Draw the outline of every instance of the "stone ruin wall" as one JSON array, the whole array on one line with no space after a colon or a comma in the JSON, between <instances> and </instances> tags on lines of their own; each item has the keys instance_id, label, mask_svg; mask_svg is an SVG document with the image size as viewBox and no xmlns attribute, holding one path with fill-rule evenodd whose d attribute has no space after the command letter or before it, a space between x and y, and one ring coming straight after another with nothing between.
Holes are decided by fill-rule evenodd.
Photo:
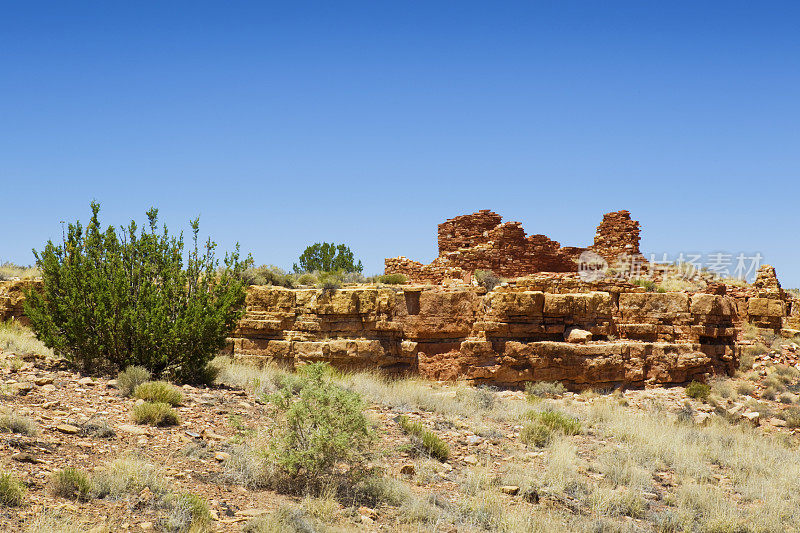
<instances>
[{"instance_id":1,"label":"stone ruin wall","mask_svg":"<svg viewBox=\"0 0 800 533\"><path fill-rule=\"evenodd\" d=\"M231 339L229 354L259 364L275 362L291 366L311 361L327 361L342 369L380 369L390 374L415 373L436 380L465 379L478 383L516 387L533 380L560 380L573 389L624 384L635 386L681 383L710 374L729 373L736 369L736 303L731 297L708 294L617 292L613 285L588 285L574 279L572 284L557 283L564 292L544 292L536 289L549 284L548 279L530 279L486 293L485 288L412 285L396 288L365 286L343 289L331 294L312 289L288 289L272 287L251 287L247 299L247 313Z\"/></svg>"},{"instance_id":2,"label":"stone ruin wall","mask_svg":"<svg viewBox=\"0 0 800 533\"><path fill-rule=\"evenodd\" d=\"M413 282L438 284L447 279L469 280L475 270L490 270L501 277L516 278L539 272L577 272L577 258L586 250L594 251L610 262L614 262L620 254L639 255L639 223L631 219L629 211L620 211L606 214L597 229L593 245L587 248L573 247L562 247L558 242L540 234L527 236L519 222L501 222L502 216L486 209L472 214L459 216L438 225L438 243L439 255L431 264L425 265L402 256L385 260L385 274L400 273Z\"/></svg>"}]
</instances>

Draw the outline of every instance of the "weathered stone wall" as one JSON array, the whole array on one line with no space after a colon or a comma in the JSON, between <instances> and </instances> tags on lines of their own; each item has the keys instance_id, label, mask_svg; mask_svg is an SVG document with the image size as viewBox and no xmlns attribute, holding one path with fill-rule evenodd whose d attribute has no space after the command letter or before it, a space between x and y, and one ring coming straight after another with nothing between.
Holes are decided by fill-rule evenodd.
<instances>
[{"instance_id":1,"label":"weathered stone wall","mask_svg":"<svg viewBox=\"0 0 800 533\"><path fill-rule=\"evenodd\" d=\"M736 366L736 305L730 298L711 294L588 292L547 293L515 286L501 288L487 294L479 287L448 288L416 285L400 289L369 286L342 289L332 294L312 289L296 290L272 287L251 287L247 299L247 313L231 339L229 354L258 363L272 361L291 366L320 359L345 369L379 368L389 373L417 373L432 379L467 379L479 383L519 387L529 380L559 380L574 388L624 384L639 386L685 382L708 374L732 372Z\"/></svg>"},{"instance_id":2,"label":"weathered stone wall","mask_svg":"<svg viewBox=\"0 0 800 533\"><path fill-rule=\"evenodd\" d=\"M417 283L439 283L447 279L462 279L469 276L476 270L490 270L503 277L514 278L540 272L577 272L577 258L588 248L572 247L562 247L558 242L540 234L527 236L519 221L502 223L500 215L485 209L472 214L455 217L439 225L438 232L439 257L427 266L404 257L385 259L385 270L386 274L401 273ZM594 243L590 248L613 263L620 253L639 255L639 223L630 219L628 210L607 214L598 228Z\"/></svg>"},{"instance_id":3,"label":"weathered stone wall","mask_svg":"<svg viewBox=\"0 0 800 533\"><path fill-rule=\"evenodd\" d=\"M640 240L640 223L631 219L629 211L622 210L605 214L601 223L598 227L591 250L600 255L610 263L614 263L620 255L639 256L640 252L639 246Z\"/></svg>"}]
</instances>

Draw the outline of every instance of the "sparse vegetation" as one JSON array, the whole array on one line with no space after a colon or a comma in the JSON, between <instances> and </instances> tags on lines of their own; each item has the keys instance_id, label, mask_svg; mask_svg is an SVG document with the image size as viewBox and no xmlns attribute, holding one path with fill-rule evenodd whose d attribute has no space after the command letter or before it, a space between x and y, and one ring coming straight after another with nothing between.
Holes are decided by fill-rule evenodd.
<instances>
[{"instance_id":1,"label":"sparse vegetation","mask_svg":"<svg viewBox=\"0 0 800 533\"><path fill-rule=\"evenodd\" d=\"M207 502L202 497L189 493L184 493L171 497L168 501L168 505L170 510L164 524L164 529L169 532L199 532L205 530L211 521L211 516Z\"/></svg>"},{"instance_id":2,"label":"sparse vegetation","mask_svg":"<svg viewBox=\"0 0 800 533\"><path fill-rule=\"evenodd\" d=\"M335 474L335 465L343 463L356 470L362 466L374 434L363 411L364 407L363 401L359 395L338 386L331 381L329 365L322 363L314 363L301 368L301 380L296 388L288 387L267 396L275 420L264 443L264 451L267 461L267 468L275 474L272 480L276 485L287 487L282 483L287 479L294 488L317 487Z\"/></svg>"},{"instance_id":3,"label":"sparse vegetation","mask_svg":"<svg viewBox=\"0 0 800 533\"><path fill-rule=\"evenodd\" d=\"M410 420L407 416L402 415L398 418L398 422L403 431L412 437L419 447L431 456L441 461L446 461L450 455L449 445L439 437L432 431L419 422Z\"/></svg>"},{"instance_id":4,"label":"sparse vegetation","mask_svg":"<svg viewBox=\"0 0 800 533\"><path fill-rule=\"evenodd\" d=\"M0 266L0 281L20 279L18 280L34 279L40 277L41 273L38 269L32 266L27 266L19 265L5 260Z\"/></svg>"},{"instance_id":5,"label":"sparse vegetation","mask_svg":"<svg viewBox=\"0 0 800 533\"><path fill-rule=\"evenodd\" d=\"M91 498L93 486L90 477L85 473L75 468L69 467L53 473L51 477L51 491L54 495L74 500L85 501Z\"/></svg>"},{"instance_id":6,"label":"sparse vegetation","mask_svg":"<svg viewBox=\"0 0 800 533\"><path fill-rule=\"evenodd\" d=\"M405 275L401 274L386 274L378 277L379 283L393 285L397 285L406 283L407 279Z\"/></svg>"},{"instance_id":7,"label":"sparse vegetation","mask_svg":"<svg viewBox=\"0 0 800 533\"><path fill-rule=\"evenodd\" d=\"M502 280L491 270L476 270L474 274L475 279L479 286L484 287L487 291L491 291L500 284Z\"/></svg>"},{"instance_id":8,"label":"sparse vegetation","mask_svg":"<svg viewBox=\"0 0 800 533\"><path fill-rule=\"evenodd\" d=\"M132 395L138 386L149 381L152 377L150 371L143 367L134 365L128 367L117 375L117 385L119 390L122 395L127 397Z\"/></svg>"},{"instance_id":9,"label":"sparse vegetation","mask_svg":"<svg viewBox=\"0 0 800 533\"><path fill-rule=\"evenodd\" d=\"M134 391L134 397L144 400L147 402L162 403L168 404L172 406L179 406L183 401L183 394L175 386L163 381L153 381L143 383L137 386Z\"/></svg>"},{"instance_id":10,"label":"sparse vegetation","mask_svg":"<svg viewBox=\"0 0 800 533\"><path fill-rule=\"evenodd\" d=\"M38 340L30 329L23 326L13 319L8 321L0 321L0 352L11 353L22 355L27 354L35 354L50 357L54 355L52 349L48 348L44 343Z\"/></svg>"},{"instance_id":11,"label":"sparse vegetation","mask_svg":"<svg viewBox=\"0 0 800 533\"><path fill-rule=\"evenodd\" d=\"M688 397L701 400L707 400L711 391L711 387L710 385L694 381L693 381L688 385L686 387L685 392Z\"/></svg>"},{"instance_id":12,"label":"sparse vegetation","mask_svg":"<svg viewBox=\"0 0 800 533\"><path fill-rule=\"evenodd\" d=\"M559 382L538 381L536 382L528 382L525 387L526 395L529 401L536 402L543 398L551 398L559 396L566 392L564 385Z\"/></svg>"},{"instance_id":13,"label":"sparse vegetation","mask_svg":"<svg viewBox=\"0 0 800 533\"><path fill-rule=\"evenodd\" d=\"M242 274L242 280L247 285L269 285L290 288L295 287L297 283L295 275L289 274L279 267L272 265L262 265L258 267L251 267L244 270Z\"/></svg>"},{"instance_id":14,"label":"sparse vegetation","mask_svg":"<svg viewBox=\"0 0 800 533\"><path fill-rule=\"evenodd\" d=\"M8 412L0 409L0 432L7 432L30 436L36 436L38 433L38 429L35 422L20 414L12 411Z\"/></svg>"},{"instance_id":15,"label":"sparse vegetation","mask_svg":"<svg viewBox=\"0 0 800 533\"><path fill-rule=\"evenodd\" d=\"M208 374L207 364L225 344L225 338L240 318L245 294L241 279L246 263L239 260L238 248L224 259L224 267L220 268L214 252L215 244L209 239L203 249L198 241L199 223L196 219L191 222L193 246L184 254L184 238L172 236L158 227L158 210L148 210L149 227L140 231L133 220L126 229L101 228L99 217L100 205L93 202L91 219L85 228L78 222L69 224L62 244L48 242L43 250L34 253L42 273L43 291L27 290L24 309L38 338L55 351L68 357L85 372L118 371L131 365L143 366L158 376L164 374L175 380L190 382L206 382L214 378Z\"/></svg>"},{"instance_id":16,"label":"sparse vegetation","mask_svg":"<svg viewBox=\"0 0 800 533\"><path fill-rule=\"evenodd\" d=\"M132 420L138 424L145 424L153 426L166 426L179 425L181 422L178 414L169 404L161 402L154 403L152 402L146 402L134 407L132 413Z\"/></svg>"},{"instance_id":17,"label":"sparse vegetation","mask_svg":"<svg viewBox=\"0 0 800 533\"><path fill-rule=\"evenodd\" d=\"M16 476L10 472L2 472L0 475L0 505L7 506L18 506L22 504L25 493L25 488L21 481Z\"/></svg>"}]
</instances>

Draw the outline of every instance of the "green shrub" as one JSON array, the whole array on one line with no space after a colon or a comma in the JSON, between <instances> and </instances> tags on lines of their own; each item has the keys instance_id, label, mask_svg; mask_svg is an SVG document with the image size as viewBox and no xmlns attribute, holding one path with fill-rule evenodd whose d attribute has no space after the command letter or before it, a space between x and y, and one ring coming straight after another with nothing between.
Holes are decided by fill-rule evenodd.
<instances>
[{"instance_id":1,"label":"green shrub","mask_svg":"<svg viewBox=\"0 0 800 533\"><path fill-rule=\"evenodd\" d=\"M51 479L51 490L54 495L77 500L84 501L89 500L92 492L92 484L89 477L86 473L71 467L69 467L62 470L54 472Z\"/></svg>"},{"instance_id":2,"label":"green shrub","mask_svg":"<svg viewBox=\"0 0 800 533\"><path fill-rule=\"evenodd\" d=\"M146 402L139 405L135 406L132 412L132 418L135 423L140 424L146 424L154 426L166 426L177 425L181 423L180 418L176 411L171 408L169 404L160 402L156 403Z\"/></svg>"},{"instance_id":3,"label":"green shrub","mask_svg":"<svg viewBox=\"0 0 800 533\"><path fill-rule=\"evenodd\" d=\"M711 392L711 387L710 385L694 381L692 381L688 386L687 384L685 391L686 395L690 397L695 399L706 400Z\"/></svg>"},{"instance_id":4,"label":"green shrub","mask_svg":"<svg viewBox=\"0 0 800 533\"><path fill-rule=\"evenodd\" d=\"M316 243L307 247L299 258L299 266L296 262L293 267L295 272L331 272L335 271L348 272L363 272L363 267L360 260L356 262L353 253L347 245L324 242L322 243Z\"/></svg>"},{"instance_id":5,"label":"green shrub","mask_svg":"<svg viewBox=\"0 0 800 533\"><path fill-rule=\"evenodd\" d=\"M566 389L562 383L558 382L536 381L538 382L527 382L525 389L528 400L535 402L542 398L559 396L565 393Z\"/></svg>"},{"instance_id":6,"label":"green shrub","mask_svg":"<svg viewBox=\"0 0 800 533\"><path fill-rule=\"evenodd\" d=\"M158 229L156 208L148 211L149 229L139 230L133 220L126 229L101 228L98 216L100 205L93 202L90 222L85 228L78 222L70 225L61 245L48 241L43 250L35 253L37 265L42 270L43 288L41 292L31 289L26 292L25 311L38 338L57 352L66 355L82 370L87 372L118 371L131 365L143 366L158 376L165 374L176 381L200 382L208 379L207 364L225 345L226 337L242 316L245 293L240 275L250 261L240 261L238 249L226 256L221 269L215 255L215 244L209 239L202 248L198 243L199 221L191 221L193 246L185 254L183 236L170 236L165 228Z\"/></svg>"},{"instance_id":7,"label":"green shrub","mask_svg":"<svg viewBox=\"0 0 800 533\"><path fill-rule=\"evenodd\" d=\"M559 411L549 411L531 412L526 415L532 420L537 420L554 431L558 431L566 435L575 435L581 433L581 423L577 418L567 415Z\"/></svg>"},{"instance_id":8,"label":"green shrub","mask_svg":"<svg viewBox=\"0 0 800 533\"><path fill-rule=\"evenodd\" d=\"M403 284L407 282L407 279L405 275L397 273L393 274L387 274L379 276L378 279L379 283L392 285Z\"/></svg>"},{"instance_id":9,"label":"green shrub","mask_svg":"<svg viewBox=\"0 0 800 533\"><path fill-rule=\"evenodd\" d=\"M25 492L25 487L17 477L10 472L2 472L0 475L0 504L6 506L17 506L22 504Z\"/></svg>"},{"instance_id":10,"label":"green shrub","mask_svg":"<svg viewBox=\"0 0 800 533\"><path fill-rule=\"evenodd\" d=\"M152 375L146 368L139 366L130 366L118 374L117 379L117 386L123 396L131 396L136 388L143 383L150 381Z\"/></svg>"},{"instance_id":11,"label":"green shrub","mask_svg":"<svg viewBox=\"0 0 800 533\"><path fill-rule=\"evenodd\" d=\"M327 293L331 294L339 290L344 282L344 273L341 271L334 271L332 272L323 272L318 275L318 280L317 287L323 290L323 294Z\"/></svg>"},{"instance_id":12,"label":"green shrub","mask_svg":"<svg viewBox=\"0 0 800 533\"><path fill-rule=\"evenodd\" d=\"M289 476L292 488L299 489L318 483L334 474L334 467L340 463L357 468L361 467L374 436L364 411L363 399L357 393L343 389L330 381L330 366L324 363L313 363L300 368L301 381L296 386L284 388L266 398L272 407L272 414L274 418L266 449L266 456L270 468L274 468L279 477Z\"/></svg>"},{"instance_id":13,"label":"green shrub","mask_svg":"<svg viewBox=\"0 0 800 533\"><path fill-rule=\"evenodd\" d=\"M164 381L144 382L137 386L134 391L134 397L145 400L146 402L163 403L173 406L180 406L183 400L183 394L174 386Z\"/></svg>"},{"instance_id":14,"label":"green shrub","mask_svg":"<svg viewBox=\"0 0 800 533\"><path fill-rule=\"evenodd\" d=\"M312 286L317 285L318 281L319 281L317 275L313 273L303 273L298 275L297 280L297 285L308 286Z\"/></svg>"},{"instance_id":15,"label":"green shrub","mask_svg":"<svg viewBox=\"0 0 800 533\"><path fill-rule=\"evenodd\" d=\"M484 287L488 291L492 291L495 287L501 283L501 279L490 270L476 270L474 274L475 280L477 281L478 285Z\"/></svg>"},{"instance_id":16,"label":"green shrub","mask_svg":"<svg viewBox=\"0 0 800 533\"><path fill-rule=\"evenodd\" d=\"M398 422L402 430L409 435L416 441L418 446L431 456L441 461L445 461L448 459L450 452L448 444L432 431L428 429L420 422L410 420L406 415L402 415L398 418Z\"/></svg>"}]
</instances>

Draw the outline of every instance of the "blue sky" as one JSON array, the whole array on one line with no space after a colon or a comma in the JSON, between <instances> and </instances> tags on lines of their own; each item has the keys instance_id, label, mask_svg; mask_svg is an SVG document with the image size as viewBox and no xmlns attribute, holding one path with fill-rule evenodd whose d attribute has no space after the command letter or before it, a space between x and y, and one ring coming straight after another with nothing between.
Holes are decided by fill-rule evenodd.
<instances>
[{"instance_id":1,"label":"blue sky","mask_svg":"<svg viewBox=\"0 0 800 533\"><path fill-rule=\"evenodd\" d=\"M569 246L589 245L604 212L626 208L642 223L644 252L759 252L776 267L785 287L800 286L797 208L800 168L800 5L795 2L319 2L30 2L0 2L0 180L3 193L0 259L31 263L31 249L60 236L60 220L87 219L92 198L102 203L105 223L122 224L156 205L171 229L187 229L188 218L201 215L201 230L229 249L236 240L260 262L289 268L307 244L324 240L349 243L369 273L382 271L384 257L403 255L428 262L436 256L436 223L486 207Z\"/></svg>"}]
</instances>

